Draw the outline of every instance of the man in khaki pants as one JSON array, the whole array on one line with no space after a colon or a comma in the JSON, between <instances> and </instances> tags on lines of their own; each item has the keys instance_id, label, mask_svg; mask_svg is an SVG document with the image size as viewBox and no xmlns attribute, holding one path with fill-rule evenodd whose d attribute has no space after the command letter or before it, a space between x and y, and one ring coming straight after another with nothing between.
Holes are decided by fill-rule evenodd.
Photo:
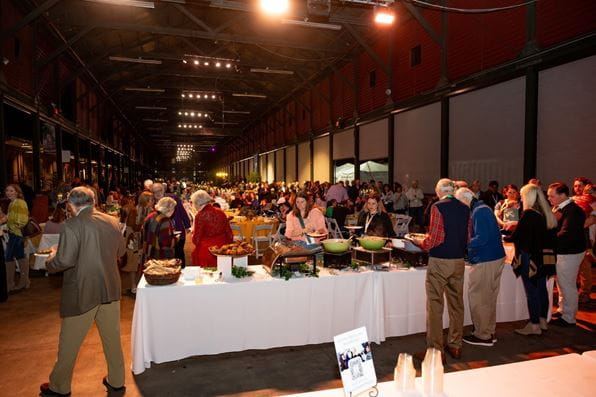
<instances>
[{"instance_id":1,"label":"man in khaki pants","mask_svg":"<svg viewBox=\"0 0 596 397\"><path fill-rule=\"evenodd\" d=\"M500 230L492 210L482 201L475 198L474 192L466 188L459 188L455 194L457 199L471 208L471 238L468 244L468 262L472 265L469 274L468 294L471 316L474 327L472 334L463 337L463 341L468 344L492 347L496 341L495 335L496 321L496 307L505 256Z\"/></svg>"},{"instance_id":2,"label":"man in khaki pants","mask_svg":"<svg viewBox=\"0 0 596 397\"><path fill-rule=\"evenodd\" d=\"M125 240L120 232L117 219L94 210L94 192L86 187L78 187L71 190L68 199L68 205L74 216L66 221L64 229L60 236L57 253L55 249L48 259L47 268L49 272L64 272L60 313L62 320L59 342L58 358L50 375L49 383L45 383L40 386L41 396L70 396L72 373L80 347L93 322L97 323L108 367L108 375L102 380L108 391L125 391L124 382L124 362L120 338L120 307L121 283L116 259L125 253Z\"/></svg>"},{"instance_id":3,"label":"man in khaki pants","mask_svg":"<svg viewBox=\"0 0 596 397\"><path fill-rule=\"evenodd\" d=\"M464 257L469 235L470 211L468 207L460 202L453 196L455 185L450 179L440 179L437 184L435 191L440 200L432 205L430 219L429 232L426 238L415 240L416 244L429 251L429 259L426 280L427 318L427 347L443 350L443 325L444 295L446 296L449 318L449 330L446 350L455 359L461 358L464 313L463 294L463 285L465 268Z\"/></svg>"}]
</instances>

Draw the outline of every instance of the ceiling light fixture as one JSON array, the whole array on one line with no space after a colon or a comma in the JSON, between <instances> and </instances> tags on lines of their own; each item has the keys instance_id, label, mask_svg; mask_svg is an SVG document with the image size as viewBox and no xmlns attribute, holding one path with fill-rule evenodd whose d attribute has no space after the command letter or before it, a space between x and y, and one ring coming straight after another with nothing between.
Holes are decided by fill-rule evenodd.
<instances>
[{"instance_id":1,"label":"ceiling light fixture","mask_svg":"<svg viewBox=\"0 0 596 397\"><path fill-rule=\"evenodd\" d=\"M134 108L142 110L167 110L167 107L163 107L149 106L137 106Z\"/></svg>"},{"instance_id":2,"label":"ceiling light fixture","mask_svg":"<svg viewBox=\"0 0 596 397\"><path fill-rule=\"evenodd\" d=\"M393 10L387 7L380 7L376 6L374 10L374 19L375 23L382 25L393 25L395 18L395 14Z\"/></svg>"},{"instance_id":3,"label":"ceiling light fixture","mask_svg":"<svg viewBox=\"0 0 596 397\"><path fill-rule=\"evenodd\" d=\"M149 64L161 65L163 61L159 60L150 59L138 58L125 57L117 56L109 56L108 59L113 61L128 62L132 63Z\"/></svg>"},{"instance_id":4,"label":"ceiling light fixture","mask_svg":"<svg viewBox=\"0 0 596 397\"><path fill-rule=\"evenodd\" d=\"M152 9L156 7L153 1L128 0L85 0L91 2L108 4L112 5L129 6L143 8L150 8Z\"/></svg>"},{"instance_id":5,"label":"ceiling light fixture","mask_svg":"<svg viewBox=\"0 0 596 397\"><path fill-rule=\"evenodd\" d=\"M294 73L293 71L289 70L272 69L268 68L251 68L250 71L254 73L259 73L276 74L293 75Z\"/></svg>"},{"instance_id":6,"label":"ceiling light fixture","mask_svg":"<svg viewBox=\"0 0 596 397\"><path fill-rule=\"evenodd\" d=\"M232 96L235 97L243 97L262 98L267 98L267 96L266 95L258 94L239 93L233 93Z\"/></svg>"},{"instance_id":7,"label":"ceiling light fixture","mask_svg":"<svg viewBox=\"0 0 596 397\"><path fill-rule=\"evenodd\" d=\"M234 114L250 114L250 111L246 111L228 110L224 110L223 113Z\"/></svg>"},{"instance_id":8,"label":"ceiling light fixture","mask_svg":"<svg viewBox=\"0 0 596 397\"><path fill-rule=\"evenodd\" d=\"M282 24L299 26L324 29L332 30L336 30L338 31L342 29L341 25L312 22L299 20L283 19L281 21Z\"/></svg>"},{"instance_id":9,"label":"ceiling light fixture","mask_svg":"<svg viewBox=\"0 0 596 397\"><path fill-rule=\"evenodd\" d=\"M170 120L164 119L158 119L146 118L141 119L144 121L151 122L167 122Z\"/></svg>"},{"instance_id":10,"label":"ceiling light fixture","mask_svg":"<svg viewBox=\"0 0 596 397\"><path fill-rule=\"evenodd\" d=\"M260 8L265 14L270 15L281 15L287 13L289 10L289 0L260 0Z\"/></svg>"},{"instance_id":11,"label":"ceiling light fixture","mask_svg":"<svg viewBox=\"0 0 596 397\"><path fill-rule=\"evenodd\" d=\"M161 93L165 92L165 89L152 88L148 88L138 87L140 88L132 87L125 87L124 90L127 91L147 92L150 92Z\"/></svg>"}]
</instances>

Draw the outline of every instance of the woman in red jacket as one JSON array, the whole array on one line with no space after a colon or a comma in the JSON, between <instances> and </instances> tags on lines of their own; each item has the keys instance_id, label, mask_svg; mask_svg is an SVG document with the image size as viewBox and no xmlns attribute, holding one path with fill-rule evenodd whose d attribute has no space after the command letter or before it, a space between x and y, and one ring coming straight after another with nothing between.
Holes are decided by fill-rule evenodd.
<instances>
[{"instance_id":1,"label":"woman in red jacket","mask_svg":"<svg viewBox=\"0 0 596 397\"><path fill-rule=\"evenodd\" d=\"M191 198L191 202L196 209L197 213L194 219L193 236L192 238L195 248L192 254L192 264L204 267L212 267L217 265L216 257L209 252L209 247L215 246L219 246L233 242L233 235L227 217L223 211L214 207L209 203L213 200L205 190L200 190L192 194Z\"/></svg>"}]
</instances>

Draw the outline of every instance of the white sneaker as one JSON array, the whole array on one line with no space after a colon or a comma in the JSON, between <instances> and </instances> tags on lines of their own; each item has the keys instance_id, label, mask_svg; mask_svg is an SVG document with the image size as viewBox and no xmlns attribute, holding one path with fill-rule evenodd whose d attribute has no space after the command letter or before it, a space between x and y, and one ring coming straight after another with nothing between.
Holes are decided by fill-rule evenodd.
<instances>
[{"instance_id":1,"label":"white sneaker","mask_svg":"<svg viewBox=\"0 0 596 397\"><path fill-rule=\"evenodd\" d=\"M513 330L518 334L527 336L534 335L541 335L542 331L540 328L539 324L534 324L530 322L528 322L524 328Z\"/></svg>"}]
</instances>

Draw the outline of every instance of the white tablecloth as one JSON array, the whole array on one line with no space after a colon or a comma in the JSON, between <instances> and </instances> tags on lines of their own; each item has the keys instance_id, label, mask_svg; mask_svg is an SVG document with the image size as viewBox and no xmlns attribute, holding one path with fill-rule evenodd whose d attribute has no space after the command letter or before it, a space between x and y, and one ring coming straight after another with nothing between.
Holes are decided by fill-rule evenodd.
<instances>
[{"instance_id":1,"label":"white tablecloth","mask_svg":"<svg viewBox=\"0 0 596 397\"><path fill-rule=\"evenodd\" d=\"M448 373L444 375L444 395L450 397L491 397L514 396L534 397L557 396L591 397L595 396L596 374L596 360L587 359L574 353L565 355L482 368ZM295 395L303 397L344 397L343 389L332 389ZM378 384L379 396L399 396L393 382L389 381ZM422 396L423 387L422 378L416 378L416 389L419 393L418 396ZM359 396L368 396L366 391Z\"/></svg>"},{"instance_id":2,"label":"white tablecloth","mask_svg":"<svg viewBox=\"0 0 596 397\"><path fill-rule=\"evenodd\" d=\"M135 374L141 373L154 362L160 363L197 355L331 342L335 335L366 325L370 340L379 343L390 337L425 331L425 270L382 272L343 273L331 276L324 268L319 278L292 279L288 281L270 278L259 265L249 267L257 272L252 280L234 280L224 283L197 284L182 278L174 286L148 286L143 278L138 286L132 326L132 367ZM498 304L497 322L527 319L526 301L521 280L515 278L510 267L506 266L503 273ZM470 324L467 301L465 292L466 324ZM449 323L445 314L445 327Z\"/></svg>"},{"instance_id":3,"label":"white tablecloth","mask_svg":"<svg viewBox=\"0 0 596 397\"><path fill-rule=\"evenodd\" d=\"M59 242L59 234L42 234L37 250L42 250L47 249L53 246L57 246ZM35 257L35 261L33 265L32 269L39 270L46 269L46 257Z\"/></svg>"}]
</instances>

